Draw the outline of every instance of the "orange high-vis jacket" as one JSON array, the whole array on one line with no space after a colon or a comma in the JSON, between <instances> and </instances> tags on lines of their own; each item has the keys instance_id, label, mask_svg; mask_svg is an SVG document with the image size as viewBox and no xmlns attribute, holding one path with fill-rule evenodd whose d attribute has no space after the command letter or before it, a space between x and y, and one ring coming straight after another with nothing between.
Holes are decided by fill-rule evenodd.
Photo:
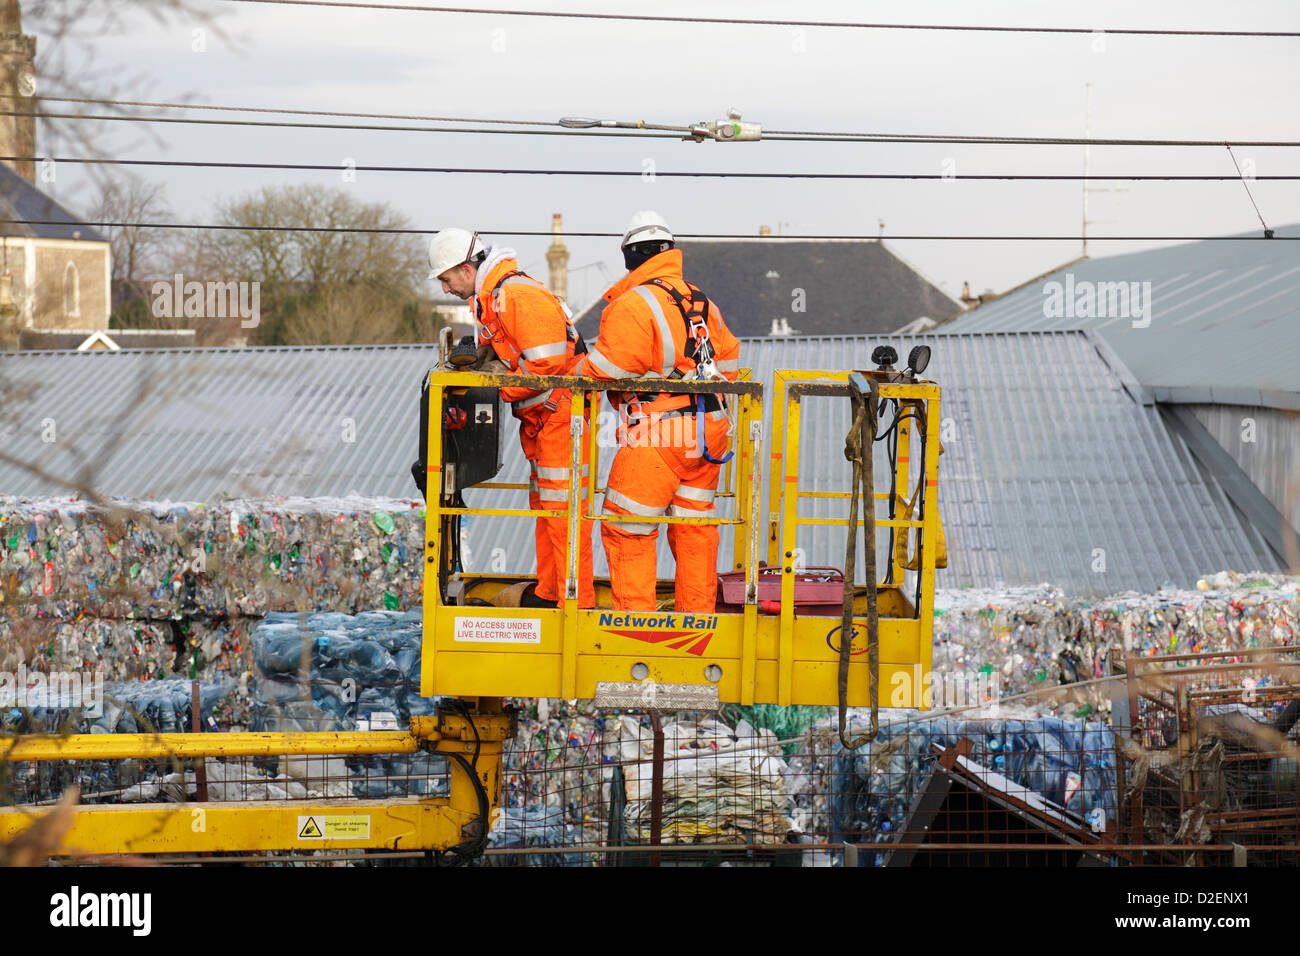
<instances>
[{"instance_id":1,"label":"orange high-vis jacket","mask_svg":"<svg viewBox=\"0 0 1300 956\"><path fill-rule=\"evenodd\" d=\"M603 297L611 303L602 315L598 339L588 352L573 362L574 374L608 380L631 378L670 378L675 370L684 374L693 372L696 364L686 356L687 326L680 309L668 293L656 286L643 284L653 279L661 278L689 300L690 292L682 271L682 252L674 248L654 256L608 290ZM720 311L710 300L707 323L717 369L728 379L735 381L739 368L739 341L726 326ZM685 407L693 402L690 395L656 398L655 393L641 393L642 411L664 411ZM623 404L633 396L610 393L611 402Z\"/></svg>"},{"instance_id":2,"label":"orange high-vis jacket","mask_svg":"<svg viewBox=\"0 0 1300 956\"><path fill-rule=\"evenodd\" d=\"M490 345L499 359L513 372L543 375L561 375L573 361L577 335L563 306L556 297L537 280L518 272L517 260L508 258L500 261L485 278L475 301L475 313L480 325L478 340L480 345ZM540 426L568 392L504 386L501 391L502 400L511 403L514 414L522 422Z\"/></svg>"}]
</instances>

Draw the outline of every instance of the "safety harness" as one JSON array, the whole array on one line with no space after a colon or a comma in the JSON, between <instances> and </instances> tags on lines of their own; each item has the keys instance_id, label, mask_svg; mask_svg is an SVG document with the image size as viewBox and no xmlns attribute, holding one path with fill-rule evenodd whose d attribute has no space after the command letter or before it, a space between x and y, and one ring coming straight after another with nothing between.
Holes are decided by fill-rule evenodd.
<instances>
[{"instance_id":1,"label":"safety harness","mask_svg":"<svg viewBox=\"0 0 1300 956\"><path fill-rule=\"evenodd\" d=\"M588 350L585 342L580 333L574 326L572 320L572 315L566 304L561 301L561 306L566 318L566 337L568 341L575 342L574 355L585 354ZM520 277L536 283L544 288L541 283L521 270L513 270L502 276L495 284L489 292L489 298L495 300L499 291L507 281L513 278ZM489 338L495 337L495 332L490 332Z\"/></svg>"},{"instance_id":2,"label":"safety harness","mask_svg":"<svg viewBox=\"0 0 1300 956\"><path fill-rule=\"evenodd\" d=\"M499 301L498 296L503 286L512 279L520 279L535 283L541 288L545 288L541 283L521 270L513 270L503 275L494 285L488 293L489 300L493 302L497 320L491 326L481 322L487 341L495 338L499 329ZM567 341L574 343L574 356L587 353L587 347L581 335L573 325L572 314L565 303L558 300L565 317ZM558 402L550 397L555 390L551 389L541 393L539 397L545 399L543 407L551 412L557 411ZM536 399L527 399L522 401L536 404ZM515 403L516 412L521 409L520 403ZM519 361L521 365L524 360L520 350ZM477 309L478 304L477 299L475 303Z\"/></svg>"},{"instance_id":3,"label":"safety harness","mask_svg":"<svg viewBox=\"0 0 1300 956\"><path fill-rule=\"evenodd\" d=\"M672 379L684 379L689 374L699 381L718 381L726 379L717 369L708 327L709 301L699 288L690 282L686 283L690 293L690 300L664 279L657 277L644 281L643 286L653 285L668 294L677 307L686 325L686 338L683 354L696 365L692 374L676 368L668 377ZM721 466L732 459L734 452L728 451L720 458L715 458L709 453L705 437L706 412L724 409L726 400L717 395L697 393L695 399L697 430L697 444L707 462Z\"/></svg>"}]
</instances>

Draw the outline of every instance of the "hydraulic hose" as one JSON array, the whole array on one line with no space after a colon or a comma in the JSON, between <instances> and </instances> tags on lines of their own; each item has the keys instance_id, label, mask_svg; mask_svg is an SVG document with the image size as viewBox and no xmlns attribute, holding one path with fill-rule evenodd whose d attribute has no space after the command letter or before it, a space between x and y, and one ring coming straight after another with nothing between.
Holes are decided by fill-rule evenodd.
<instances>
[{"instance_id":1,"label":"hydraulic hose","mask_svg":"<svg viewBox=\"0 0 1300 956\"><path fill-rule=\"evenodd\" d=\"M874 738L878 730L879 672L877 581L875 542L874 466L873 457L874 440L877 423L877 396L874 388L864 396L851 380L850 391L853 420L845 442L845 457L852 465L853 481L850 499L847 535L838 673L838 716L840 741L847 749L856 750ZM849 739L847 731L848 682L853 626L859 500L862 504L864 571L867 584L867 639L871 719L868 733Z\"/></svg>"}]
</instances>

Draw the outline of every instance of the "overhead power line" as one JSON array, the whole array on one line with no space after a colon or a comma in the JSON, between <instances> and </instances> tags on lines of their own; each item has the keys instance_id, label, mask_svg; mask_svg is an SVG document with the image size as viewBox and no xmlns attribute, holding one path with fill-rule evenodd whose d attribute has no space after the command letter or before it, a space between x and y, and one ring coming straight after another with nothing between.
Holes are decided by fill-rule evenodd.
<instances>
[{"instance_id":1,"label":"overhead power line","mask_svg":"<svg viewBox=\"0 0 1300 956\"><path fill-rule=\"evenodd\" d=\"M79 97L60 97L40 96L40 102L61 102L120 107L139 107L161 109L201 110L342 117L377 119L394 119L429 122L479 123L515 125L556 126L556 120L522 120L470 117L454 117L406 114L355 112L266 107L234 106L130 100L117 100Z\"/></svg>"},{"instance_id":2,"label":"overhead power line","mask_svg":"<svg viewBox=\"0 0 1300 956\"><path fill-rule=\"evenodd\" d=\"M57 164L65 164L266 170L323 171L338 173L344 169L359 172L476 175L521 175L599 177L643 177L647 175L643 170L442 167L342 164L121 159L70 157L0 156L0 161L23 162L41 162L47 159ZM656 178L705 178L827 180L1010 181L1195 181L1199 182L1238 181L1241 175L1197 174L1081 174L972 173L968 174L924 173L892 173L704 171L656 171L652 174ZM1254 176L1259 181L1300 181L1300 173Z\"/></svg>"},{"instance_id":3,"label":"overhead power line","mask_svg":"<svg viewBox=\"0 0 1300 956\"><path fill-rule=\"evenodd\" d=\"M1272 147L1287 148L1300 147L1300 140L1171 140L1110 138L985 136L918 134L828 133L765 133L763 141L953 144L964 145L1065 145L1167 147L1223 147L1228 145L1252 148ZM14 111L0 110L0 116L17 116L49 119L282 128L310 128L355 131L380 131L472 134L625 137L682 140L678 134L629 130L527 129L340 124L238 119L219 119ZM492 120L474 122L497 122Z\"/></svg>"},{"instance_id":4,"label":"overhead power line","mask_svg":"<svg viewBox=\"0 0 1300 956\"><path fill-rule=\"evenodd\" d=\"M231 0L229 2L388 11L567 19L750 26L804 27L883 30L1091 35L1101 33L1117 35L1148 36L1291 38L1300 36L1300 31L1260 31L1128 28L1102 29L1091 27L1065 27L952 24L919 24L711 17L621 13L600 13L491 9L364 2L357 0Z\"/></svg>"},{"instance_id":5,"label":"overhead power line","mask_svg":"<svg viewBox=\"0 0 1300 956\"><path fill-rule=\"evenodd\" d=\"M561 129L493 129L449 127L337 124L277 121L231 120L178 117L153 117L94 114L73 114L21 111L0 111L0 116L18 116L42 119L62 119L199 125L286 128L311 128L356 131L379 131L532 135L617 137L624 136L651 138L680 139L674 134L614 130L600 131ZM1206 145L1223 146L1222 141ZM1239 143L1244 146L1263 145L1259 144Z\"/></svg>"},{"instance_id":6,"label":"overhead power line","mask_svg":"<svg viewBox=\"0 0 1300 956\"><path fill-rule=\"evenodd\" d=\"M719 240L752 240L758 243L785 240L888 240L979 241L1046 241L1079 242L1081 237L1077 235L954 235L932 234L865 235L857 234L805 234L774 237L760 237L752 234L698 233L677 232L678 239ZM264 232L289 232L428 235L446 227L397 229L393 228L290 226L261 226L217 224L112 221L83 222L78 224L96 228L202 229L220 231ZM1263 241L1264 236L1242 235L1133 235L1129 236L1089 236L1089 241ZM480 234L486 236L531 237L552 237L553 230L513 230L479 229ZM48 220L0 218L0 225L13 224L70 226L68 220ZM565 230L564 238L622 238L623 232L590 232ZM1300 240L1298 236L1274 236L1274 240Z\"/></svg>"},{"instance_id":7,"label":"overhead power line","mask_svg":"<svg viewBox=\"0 0 1300 956\"><path fill-rule=\"evenodd\" d=\"M1035 137L961 134L933 134L787 130L764 130L764 138L780 141L899 142L931 142L944 144L1138 146L1186 146L1219 147L1230 142L1223 139L1195 140L1165 140L1126 138ZM371 119L394 119L427 122L443 122L521 126L560 127L559 121L470 117L459 117L303 109L68 97L40 97L41 102L61 102L123 107L279 114ZM1300 147L1300 141L1261 141L1231 140L1232 144L1241 147ZM340 125L325 128L394 130L409 131L410 127L379 127ZM66 118L138 119L146 122L151 117L114 117L97 114L90 116L75 115ZM457 127L451 130L416 127L414 131L457 132L477 132L477 130ZM604 135L648 136L647 132L611 133L604 127ZM567 128L564 132L591 135L591 131ZM0 111L0 115L45 115ZM0 99L15 99L12 95L0 94ZM651 138L678 138L656 135ZM60 114L47 114L61 119Z\"/></svg>"}]
</instances>

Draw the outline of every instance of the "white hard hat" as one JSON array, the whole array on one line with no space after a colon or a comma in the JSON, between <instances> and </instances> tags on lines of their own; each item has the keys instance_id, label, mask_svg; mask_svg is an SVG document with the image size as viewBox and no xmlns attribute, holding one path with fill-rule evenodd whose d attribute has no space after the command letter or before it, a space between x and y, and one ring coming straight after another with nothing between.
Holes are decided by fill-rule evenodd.
<instances>
[{"instance_id":1,"label":"white hard hat","mask_svg":"<svg viewBox=\"0 0 1300 956\"><path fill-rule=\"evenodd\" d=\"M621 242L622 247L637 243L652 241L674 241L674 238L664 218L657 212L650 210L637 211L631 218Z\"/></svg>"},{"instance_id":2,"label":"white hard hat","mask_svg":"<svg viewBox=\"0 0 1300 956\"><path fill-rule=\"evenodd\" d=\"M467 262L486 249L477 234L461 228L447 228L437 233L430 239L428 257L431 271L429 278L435 280L450 269Z\"/></svg>"}]
</instances>

